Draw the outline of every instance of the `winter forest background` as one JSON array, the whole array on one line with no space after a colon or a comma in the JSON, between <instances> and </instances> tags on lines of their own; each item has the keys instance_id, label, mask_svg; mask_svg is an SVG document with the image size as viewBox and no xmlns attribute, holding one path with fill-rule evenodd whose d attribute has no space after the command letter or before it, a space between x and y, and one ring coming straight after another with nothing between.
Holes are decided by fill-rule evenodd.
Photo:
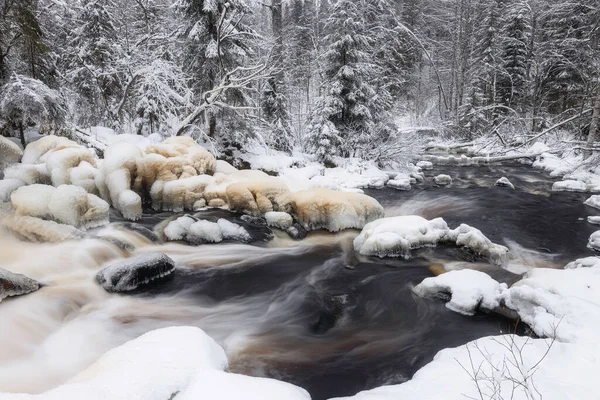
<instances>
[{"instance_id":1,"label":"winter forest background","mask_svg":"<svg viewBox=\"0 0 600 400\"><path fill-rule=\"evenodd\" d=\"M412 142L434 134L467 141L487 134L507 145L560 123L580 141L596 130L600 113L600 6L597 0L560 1L554 0L69 0L0 0L0 134L22 138L28 129L70 136L92 126L107 126L119 133L174 135L187 133L212 143L217 149L242 148L249 139L282 151L300 150L318 155L323 161L333 155L361 157L384 163L402 155ZM595 137L589 135L588 147L593 147Z\"/></svg>"}]
</instances>

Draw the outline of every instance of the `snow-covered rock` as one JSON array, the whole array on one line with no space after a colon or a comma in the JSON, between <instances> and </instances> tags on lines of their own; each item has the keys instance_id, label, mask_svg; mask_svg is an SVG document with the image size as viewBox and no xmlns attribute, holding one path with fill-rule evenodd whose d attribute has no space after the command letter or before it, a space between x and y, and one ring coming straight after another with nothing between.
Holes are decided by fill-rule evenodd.
<instances>
[{"instance_id":1,"label":"snow-covered rock","mask_svg":"<svg viewBox=\"0 0 600 400\"><path fill-rule=\"evenodd\" d=\"M134 290L148 283L162 279L172 274L175 268L175 263L171 258L162 253L146 253L135 257L118 261L109 265L97 273L96 280L107 292L126 292Z\"/></svg>"},{"instance_id":2,"label":"snow-covered rock","mask_svg":"<svg viewBox=\"0 0 600 400\"><path fill-rule=\"evenodd\" d=\"M581 192L585 192L588 186L584 182L576 180L566 180L562 181L555 182L552 186L552 191L564 191Z\"/></svg>"},{"instance_id":3,"label":"snow-covered rock","mask_svg":"<svg viewBox=\"0 0 600 400\"><path fill-rule=\"evenodd\" d=\"M387 186L399 190L411 190L411 177L407 174L399 174L394 177L394 179L390 179L387 183Z\"/></svg>"},{"instance_id":4,"label":"snow-covered rock","mask_svg":"<svg viewBox=\"0 0 600 400\"><path fill-rule=\"evenodd\" d=\"M272 211L290 212L290 190L284 182L276 178L233 183L227 186L226 190L229 207L233 210L240 211L246 214L255 215L263 215L267 212Z\"/></svg>"},{"instance_id":5,"label":"snow-covered rock","mask_svg":"<svg viewBox=\"0 0 600 400\"><path fill-rule=\"evenodd\" d=\"M298 221L307 230L326 229L334 233L345 229L362 229L367 223L383 217L384 209L376 200L369 196L360 193L344 192L321 188L296 192L292 195L291 202L293 213Z\"/></svg>"},{"instance_id":6,"label":"snow-covered rock","mask_svg":"<svg viewBox=\"0 0 600 400\"><path fill-rule=\"evenodd\" d=\"M433 163L429 161L421 161L417 162L416 166L424 170L429 170L433 169Z\"/></svg>"},{"instance_id":7,"label":"snow-covered rock","mask_svg":"<svg viewBox=\"0 0 600 400\"><path fill-rule=\"evenodd\" d=\"M514 190L515 188L513 184L505 177L502 177L496 181L495 185L501 187L507 187Z\"/></svg>"},{"instance_id":8,"label":"snow-covered rock","mask_svg":"<svg viewBox=\"0 0 600 400\"><path fill-rule=\"evenodd\" d=\"M599 209L600 209L600 195L593 195L587 199L584 203L585 204L592 207Z\"/></svg>"},{"instance_id":9,"label":"snow-covered rock","mask_svg":"<svg viewBox=\"0 0 600 400\"><path fill-rule=\"evenodd\" d=\"M591 249L596 251L600 251L600 230L591 234L591 235L588 241L587 247Z\"/></svg>"},{"instance_id":10,"label":"snow-covered rock","mask_svg":"<svg viewBox=\"0 0 600 400\"><path fill-rule=\"evenodd\" d=\"M19 274L0 268L0 302L7 297L24 295L38 290L40 286L38 282L23 275Z\"/></svg>"},{"instance_id":11,"label":"snow-covered rock","mask_svg":"<svg viewBox=\"0 0 600 400\"><path fill-rule=\"evenodd\" d=\"M434 177L434 183L440 186L446 186L452 183L452 179L449 175L443 174L441 174Z\"/></svg>"},{"instance_id":12,"label":"snow-covered rock","mask_svg":"<svg viewBox=\"0 0 600 400\"><path fill-rule=\"evenodd\" d=\"M75 239L79 239L84 237L84 233L78 229L72 226L58 223L54 221L49 221L34 217L10 214L0 218L0 225L10 231L13 232L31 242L35 243L39 242L43 243L48 242L52 243Z\"/></svg>"},{"instance_id":13,"label":"snow-covered rock","mask_svg":"<svg viewBox=\"0 0 600 400\"><path fill-rule=\"evenodd\" d=\"M0 178L2 178L4 173L5 168L13 164L18 163L23 155L23 152L19 146L10 140L0 135Z\"/></svg>"},{"instance_id":14,"label":"snow-covered rock","mask_svg":"<svg viewBox=\"0 0 600 400\"><path fill-rule=\"evenodd\" d=\"M170 222L165 228L164 233L168 240L174 241L183 240L193 244L210 243L218 243L224 240L233 240L243 242L250 242L252 238L245 228L239 225L222 218L215 222L204 220L197 220L189 216L184 216Z\"/></svg>"},{"instance_id":15,"label":"snow-covered rock","mask_svg":"<svg viewBox=\"0 0 600 400\"><path fill-rule=\"evenodd\" d=\"M430 221L420 216L397 216L399 217L382 218L369 223L365 225L360 234L354 241L354 248L362 255L384 257L401 257L408 258L410 255L410 250L426 246L434 246L445 237L449 229L444 219L438 218Z\"/></svg>"},{"instance_id":16,"label":"snow-covered rock","mask_svg":"<svg viewBox=\"0 0 600 400\"><path fill-rule=\"evenodd\" d=\"M283 212L278 212L273 211L265 213L265 217L268 226L277 228L282 230L286 230L291 227L294 221L291 215L287 213Z\"/></svg>"},{"instance_id":17,"label":"snow-covered rock","mask_svg":"<svg viewBox=\"0 0 600 400\"><path fill-rule=\"evenodd\" d=\"M68 148L83 148L79 144L66 138L52 135L41 137L40 139L28 144L24 150L21 162L24 164L36 164L45 163L47 158L56 150L62 150Z\"/></svg>"},{"instance_id":18,"label":"snow-covered rock","mask_svg":"<svg viewBox=\"0 0 600 400\"><path fill-rule=\"evenodd\" d=\"M599 225L600 225L600 216L588 216L587 218L587 222L592 224Z\"/></svg>"},{"instance_id":19,"label":"snow-covered rock","mask_svg":"<svg viewBox=\"0 0 600 400\"><path fill-rule=\"evenodd\" d=\"M87 193L83 188L71 185L61 185L56 188L46 185L35 184L20 187L11 194L12 204L18 214L52 220L64 224L71 225L75 227L86 229L104 225L109 222L109 207L107 203L95 195Z\"/></svg>"},{"instance_id":20,"label":"snow-covered rock","mask_svg":"<svg viewBox=\"0 0 600 400\"><path fill-rule=\"evenodd\" d=\"M427 278L414 288L415 293L422 297L429 296L435 296L441 293L449 293L451 296L450 300L446 303L446 307L456 312L467 315L473 315L478 308L485 310L492 310L500 306L500 300L502 292L507 289L507 285L499 283L486 274L482 272L474 270L465 269L463 270L451 271L435 277Z\"/></svg>"},{"instance_id":21,"label":"snow-covered rock","mask_svg":"<svg viewBox=\"0 0 600 400\"><path fill-rule=\"evenodd\" d=\"M354 241L354 248L362 255L384 257L400 257L409 258L411 250L423 247L434 246L441 242L453 243L458 246L465 247L478 254L488 258L494 263L502 264L508 253L508 248L493 243L477 229L464 224L453 230L449 228L445 221L441 217L429 221L419 216L398 216L379 219L366 225Z\"/></svg>"}]
</instances>

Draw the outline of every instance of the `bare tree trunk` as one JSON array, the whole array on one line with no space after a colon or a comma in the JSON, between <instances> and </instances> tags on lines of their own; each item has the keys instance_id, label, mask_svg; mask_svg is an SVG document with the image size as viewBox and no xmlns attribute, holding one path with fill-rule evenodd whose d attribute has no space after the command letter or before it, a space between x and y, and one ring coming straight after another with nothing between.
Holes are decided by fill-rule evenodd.
<instances>
[{"instance_id":1,"label":"bare tree trunk","mask_svg":"<svg viewBox=\"0 0 600 400\"><path fill-rule=\"evenodd\" d=\"M24 134L24 129L23 124L21 121L19 124L19 128L20 140L23 147L24 149L26 146L26 142Z\"/></svg>"},{"instance_id":2,"label":"bare tree trunk","mask_svg":"<svg viewBox=\"0 0 600 400\"><path fill-rule=\"evenodd\" d=\"M599 124L600 114L600 94L595 100L593 110L587 141L587 148L591 149L594 145L596 138L598 128ZM585 159L592 155L592 150L585 151Z\"/></svg>"}]
</instances>

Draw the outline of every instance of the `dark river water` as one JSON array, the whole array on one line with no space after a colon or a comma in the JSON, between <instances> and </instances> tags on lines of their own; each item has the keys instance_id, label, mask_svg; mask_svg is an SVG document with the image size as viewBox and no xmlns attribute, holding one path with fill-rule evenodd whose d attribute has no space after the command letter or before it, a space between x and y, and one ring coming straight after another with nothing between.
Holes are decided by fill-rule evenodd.
<instances>
[{"instance_id":1,"label":"dark river water","mask_svg":"<svg viewBox=\"0 0 600 400\"><path fill-rule=\"evenodd\" d=\"M97 308L72 320L94 321L94 325L111 323L109 331L120 342L151 329L174 324L199 326L224 346L230 359L230 371L252 375L274 377L305 387L315 400L347 395L377 386L405 382L442 348L458 346L480 337L510 332L527 335L527 329L501 317L481 313L468 317L449 311L439 299L421 299L413 294L412 286L433 275L430 266L451 263L485 270L498 279L511 283L518 279L523 267L562 267L566 262L592 253L586 247L588 237L595 229L584 220L594 210L583 205L586 194L549 192L553 180L527 167L510 165L471 168L449 167L426 172L427 179L409 191L386 189L364 191L380 201L388 216L417 214L428 218L443 217L452 228L464 222L479 229L494 242L506 245L511 249L512 272L487 264L460 250L441 247L420 252L410 260L355 259L351 251L351 242L356 233L331 234L316 232L300 243L283 238L276 232L274 236L264 227L243 222L237 216L219 210L195 214L212 220L222 216L244 225L256 241L251 245L231 243L193 247L179 244L145 244L149 251L162 251L174 258L179 267L170 279L117 298L109 310L105 305L111 298L98 297ZM153 228L172 213L146 214L140 224ZM435 187L431 178L441 172L451 175L454 180L450 187ZM508 176L517 190L493 186L500 176ZM4 376L0 367L0 388Z\"/></svg>"}]
</instances>

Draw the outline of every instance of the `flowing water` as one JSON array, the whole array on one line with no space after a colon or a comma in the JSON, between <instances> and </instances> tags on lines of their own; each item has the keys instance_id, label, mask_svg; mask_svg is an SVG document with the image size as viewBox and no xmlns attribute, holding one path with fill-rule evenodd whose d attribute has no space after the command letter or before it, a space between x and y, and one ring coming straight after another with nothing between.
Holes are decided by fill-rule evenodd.
<instances>
[{"instance_id":1,"label":"flowing water","mask_svg":"<svg viewBox=\"0 0 600 400\"><path fill-rule=\"evenodd\" d=\"M306 388L316 400L345 395L377 386L406 381L442 348L456 346L483 336L524 330L499 317L480 313L469 318L449 311L439 299L421 299L412 294L413 285L432 275L431 266L441 265L451 268L478 268L509 284L518 279L519 274L532 267L562 267L567 261L590 253L584 245L594 228L584 220L593 210L582 204L585 194L548 192L553 180L520 165L471 168L447 168L443 170L455 178L451 187L439 188L423 182L407 192L386 189L366 191L381 202L389 216L417 214L428 218L443 217L451 227L464 222L481 229L492 241L508 245L512 252L507 271L473 258L471 254L456 249L442 247L421 251L412 260L384 259L357 259L351 250L356 231L332 234L317 231L297 243L281 233L270 234L264 227L245 225L257 241L251 245L234 243L192 246L175 243L157 244L141 234L119 224L118 218L109 226L94 233L117 240L88 239L54 244L25 243L9 235L0 236L0 266L38 280L45 285L39 292L0 302L0 391L42 392L66 381L106 351L147 331L173 325L198 325L227 349L231 372L278 378ZM109 294L93 281L96 273L104 264L130 255L160 250L175 259L178 267L169 280L144 287L128 295ZM174 215L163 213L145 215L142 224L151 228ZM499 176L506 176L516 185L516 191L492 186ZM239 223L238 216L222 211L208 211L201 215L207 219L225 216ZM428 177L439 173L428 170Z\"/></svg>"}]
</instances>

